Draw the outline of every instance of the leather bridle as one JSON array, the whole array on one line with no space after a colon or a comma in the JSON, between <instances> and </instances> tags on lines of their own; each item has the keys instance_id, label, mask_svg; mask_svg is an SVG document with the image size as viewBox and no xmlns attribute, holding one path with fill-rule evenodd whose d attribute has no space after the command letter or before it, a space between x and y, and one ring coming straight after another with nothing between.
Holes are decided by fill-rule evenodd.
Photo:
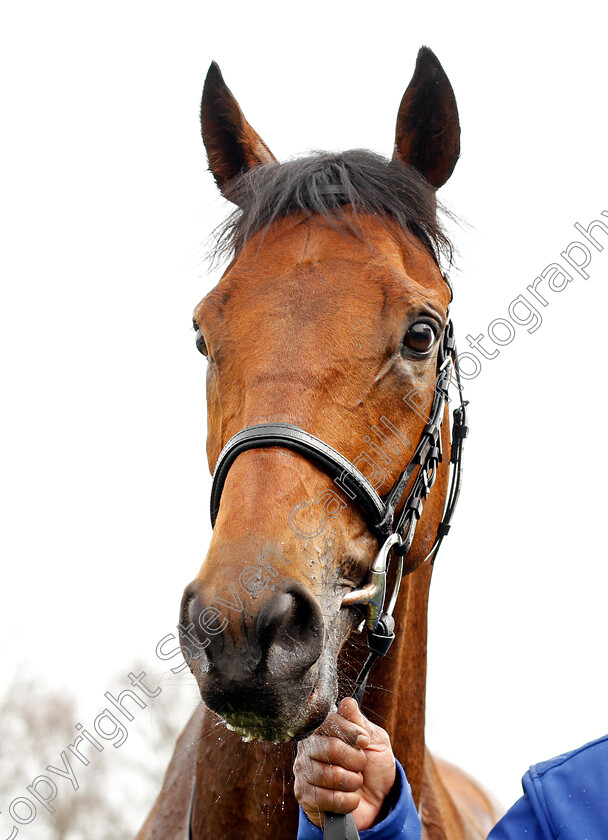
<instances>
[{"instance_id":1,"label":"leather bridle","mask_svg":"<svg viewBox=\"0 0 608 840\"><path fill-rule=\"evenodd\" d=\"M423 562L434 562L443 540L449 531L461 487L463 443L468 434L466 401L462 398L462 389L452 322L448 320L442 335L437 358L437 374L429 417L412 457L387 494L381 497L366 477L343 455L313 434L289 423L266 423L248 427L235 434L222 449L215 466L210 501L212 527L218 514L222 492L230 467L241 453L251 449L275 447L287 448L302 455L325 471L360 507L380 547L365 585L346 594L341 602L343 607L364 607L367 613L365 620L369 654L357 678L353 695L360 705L365 689L368 675L374 662L386 653L395 637L393 613L402 579L404 558L411 548L424 503L436 479L438 466L442 459L441 429L453 367L460 402L453 413L450 462L452 466L445 509L431 550ZM325 814L325 840L355 840L359 837L352 815ZM397 565L392 592L385 608L390 551L395 555ZM188 822L188 840L192 838L191 827L195 794L194 782ZM413 478L413 483L397 516L398 509Z\"/></svg>"},{"instance_id":2,"label":"leather bridle","mask_svg":"<svg viewBox=\"0 0 608 840\"><path fill-rule=\"evenodd\" d=\"M222 493L229 470L238 456L247 450L274 447L287 448L302 455L325 471L361 508L371 531L378 540L380 551L371 568L370 581L363 587L345 595L341 606L368 606L367 628L375 632L386 613L392 614L398 593L404 557L410 550L425 501L436 479L438 465L442 459L441 429L453 366L460 402L454 413L451 452L452 471L445 510L432 548L426 559L434 558L449 529L459 494L462 468L462 443L468 432L466 421L466 402L463 398L452 322L448 321L444 329L438 351L437 374L429 417L412 457L387 494L381 497L367 478L342 454L313 434L289 423L265 423L248 427L235 434L220 452L214 471L210 502L211 524L215 525ZM386 569L390 548L398 558L398 572L388 610L383 610L386 587ZM397 518L396 513L413 478L413 483Z\"/></svg>"}]
</instances>

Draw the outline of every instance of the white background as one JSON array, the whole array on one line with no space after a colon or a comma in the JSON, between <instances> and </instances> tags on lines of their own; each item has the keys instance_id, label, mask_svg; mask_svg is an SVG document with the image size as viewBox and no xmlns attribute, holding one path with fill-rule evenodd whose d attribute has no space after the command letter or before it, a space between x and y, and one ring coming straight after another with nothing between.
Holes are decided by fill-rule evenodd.
<instances>
[{"instance_id":1,"label":"white background","mask_svg":"<svg viewBox=\"0 0 608 840\"><path fill-rule=\"evenodd\" d=\"M2 298L0 335L2 360L2 678L6 685L18 667L78 693L93 718L137 656L171 689L154 657L155 643L175 626L182 589L198 569L209 539L208 502L210 483L205 454L204 359L195 351L190 312L216 281L203 260L206 238L228 210L207 171L199 132L197 104L210 60L217 60L246 115L280 159L311 149L365 147L390 154L397 108L422 43L433 47L455 87L462 122L462 156L442 198L470 224L454 233L460 252L453 311L460 348L487 326L576 237L573 222L589 223L607 208L605 17L598 4L509 3L499 7L478 3L273 3L43 2L24 2L5 6L0 37L2 92ZM470 770L508 806L519 794L519 779L528 765L598 736L607 730L606 644L605 373L608 250L594 253L589 280L576 279L542 311L543 325L531 336L523 328L467 389L472 409L463 494L453 530L438 561L431 594L428 737L431 749Z\"/></svg>"}]
</instances>

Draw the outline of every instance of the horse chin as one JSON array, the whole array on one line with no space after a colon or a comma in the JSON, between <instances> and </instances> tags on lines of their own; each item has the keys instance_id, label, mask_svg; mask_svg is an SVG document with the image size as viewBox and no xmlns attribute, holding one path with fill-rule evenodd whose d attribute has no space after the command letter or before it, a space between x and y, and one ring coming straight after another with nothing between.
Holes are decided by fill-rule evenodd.
<instances>
[{"instance_id":1,"label":"horse chin","mask_svg":"<svg viewBox=\"0 0 608 840\"><path fill-rule=\"evenodd\" d=\"M277 709L272 713L265 712L260 709L234 708L229 711L216 708L215 712L222 718L227 728L240 736L243 741L263 741L277 743L296 742L307 737L321 725L335 706L335 694L328 682L318 675L309 694L298 703L294 702ZM207 702L208 707L213 708L213 702Z\"/></svg>"},{"instance_id":2,"label":"horse chin","mask_svg":"<svg viewBox=\"0 0 608 840\"><path fill-rule=\"evenodd\" d=\"M271 742L275 744L301 741L306 738L320 726L326 718L331 708L331 703L321 708L316 708L311 712L306 712L301 720L291 718L287 723L276 719L262 720L257 715L255 721L245 714L226 716L224 720L226 727L240 736L243 741L248 742L253 740Z\"/></svg>"}]
</instances>

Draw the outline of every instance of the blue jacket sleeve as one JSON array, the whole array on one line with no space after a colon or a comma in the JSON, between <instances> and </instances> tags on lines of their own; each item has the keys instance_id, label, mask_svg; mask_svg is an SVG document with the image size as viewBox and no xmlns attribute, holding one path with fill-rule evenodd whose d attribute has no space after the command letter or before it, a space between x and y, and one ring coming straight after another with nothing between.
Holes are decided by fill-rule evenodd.
<instances>
[{"instance_id":1,"label":"blue jacket sleeve","mask_svg":"<svg viewBox=\"0 0 608 840\"><path fill-rule=\"evenodd\" d=\"M533 808L529 796L522 796L496 825L489 834L487 840L547 840L547 836L544 831Z\"/></svg>"},{"instance_id":2,"label":"blue jacket sleeve","mask_svg":"<svg viewBox=\"0 0 608 840\"><path fill-rule=\"evenodd\" d=\"M396 781L390 796L397 800L393 808L384 820L368 829L360 832L361 840L408 840L421 840L421 824L413 800L410 787L401 764L396 760ZM297 840L323 840L323 831L309 821L304 812L300 809Z\"/></svg>"},{"instance_id":3,"label":"blue jacket sleeve","mask_svg":"<svg viewBox=\"0 0 608 840\"><path fill-rule=\"evenodd\" d=\"M608 736L604 736L577 749L531 767L522 780L524 795L492 830L487 840L576 840L599 840L608 836Z\"/></svg>"}]
</instances>

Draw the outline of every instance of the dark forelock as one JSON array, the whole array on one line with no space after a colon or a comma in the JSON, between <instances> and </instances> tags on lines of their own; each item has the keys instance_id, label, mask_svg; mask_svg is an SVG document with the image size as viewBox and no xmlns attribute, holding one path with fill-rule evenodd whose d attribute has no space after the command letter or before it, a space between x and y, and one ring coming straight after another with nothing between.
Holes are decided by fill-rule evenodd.
<instances>
[{"instance_id":1,"label":"dark forelock","mask_svg":"<svg viewBox=\"0 0 608 840\"><path fill-rule=\"evenodd\" d=\"M419 240L438 264L442 255L451 263L453 248L438 218L435 190L414 168L365 150L352 150L341 153L319 152L282 163L259 165L233 179L223 192L237 207L216 232L217 237L213 255L218 258L235 255L253 234L268 227L275 221L295 213L321 216L331 224L358 237L363 235L356 223L358 215L376 215L380 220L390 218L395 220L407 236L412 236ZM343 210L348 204L353 214L347 215Z\"/></svg>"}]
</instances>

